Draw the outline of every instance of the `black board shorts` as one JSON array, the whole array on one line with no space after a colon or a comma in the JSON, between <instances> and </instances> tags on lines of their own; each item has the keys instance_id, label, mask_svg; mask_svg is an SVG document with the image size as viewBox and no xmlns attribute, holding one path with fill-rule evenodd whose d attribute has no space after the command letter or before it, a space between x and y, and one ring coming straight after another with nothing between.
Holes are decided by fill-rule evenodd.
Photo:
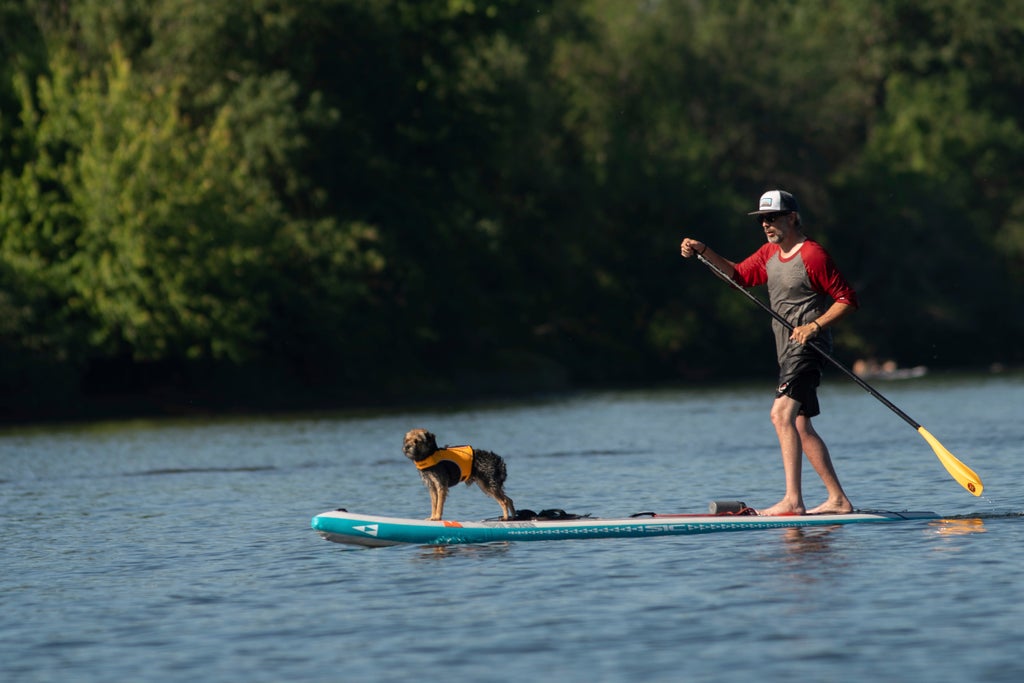
<instances>
[{"instance_id":1,"label":"black board shorts","mask_svg":"<svg viewBox=\"0 0 1024 683\"><path fill-rule=\"evenodd\" d=\"M787 396L799 402L801 406L799 413L809 418L820 415L820 408L816 389L820 385L821 375L820 371L815 369L802 372L788 380L780 378L780 383L776 391L775 398Z\"/></svg>"}]
</instances>

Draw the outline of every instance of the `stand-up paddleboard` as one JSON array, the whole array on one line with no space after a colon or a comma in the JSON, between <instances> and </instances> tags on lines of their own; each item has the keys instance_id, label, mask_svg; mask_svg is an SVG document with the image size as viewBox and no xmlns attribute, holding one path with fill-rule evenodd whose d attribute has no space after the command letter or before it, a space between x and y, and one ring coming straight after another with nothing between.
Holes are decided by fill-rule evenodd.
<instances>
[{"instance_id":1,"label":"stand-up paddleboard","mask_svg":"<svg viewBox=\"0 0 1024 683\"><path fill-rule=\"evenodd\" d=\"M476 521L426 520L351 513L343 509L324 512L313 517L311 525L324 539L340 543L372 547L405 544L431 545L471 544L505 541L529 541L662 536L779 528L815 527L861 523L877 523L937 519L936 513L924 511L858 511L847 514L760 516L742 504L712 502L709 514L659 514L646 512L622 518L601 518L566 514L559 510L553 515L513 521L490 520Z\"/></svg>"}]
</instances>

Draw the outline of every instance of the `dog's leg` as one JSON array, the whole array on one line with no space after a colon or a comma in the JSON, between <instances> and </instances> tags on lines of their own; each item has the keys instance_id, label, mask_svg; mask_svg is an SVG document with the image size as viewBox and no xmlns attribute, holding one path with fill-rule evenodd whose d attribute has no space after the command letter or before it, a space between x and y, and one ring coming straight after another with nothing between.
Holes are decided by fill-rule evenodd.
<instances>
[{"instance_id":1,"label":"dog's leg","mask_svg":"<svg viewBox=\"0 0 1024 683\"><path fill-rule=\"evenodd\" d=\"M478 480L476 483L484 493L495 500L500 506L503 512L503 520L512 520L515 516L515 511L514 504L511 498L506 495L501 484L493 489L485 487L483 483Z\"/></svg>"},{"instance_id":2,"label":"dog's leg","mask_svg":"<svg viewBox=\"0 0 1024 683\"><path fill-rule=\"evenodd\" d=\"M498 501L503 510L505 520L511 520L515 518L515 511L514 504L511 498L501 492L501 497Z\"/></svg>"},{"instance_id":3,"label":"dog's leg","mask_svg":"<svg viewBox=\"0 0 1024 683\"><path fill-rule=\"evenodd\" d=\"M439 506L438 502L439 498L439 488L435 480L429 479L425 482L429 492L431 503L431 512L428 518L430 520L435 521L440 519Z\"/></svg>"},{"instance_id":4,"label":"dog's leg","mask_svg":"<svg viewBox=\"0 0 1024 683\"><path fill-rule=\"evenodd\" d=\"M436 521L443 519L443 511L448 490L445 486L438 485L436 490L433 515L432 519Z\"/></svg>"}]
</instances>

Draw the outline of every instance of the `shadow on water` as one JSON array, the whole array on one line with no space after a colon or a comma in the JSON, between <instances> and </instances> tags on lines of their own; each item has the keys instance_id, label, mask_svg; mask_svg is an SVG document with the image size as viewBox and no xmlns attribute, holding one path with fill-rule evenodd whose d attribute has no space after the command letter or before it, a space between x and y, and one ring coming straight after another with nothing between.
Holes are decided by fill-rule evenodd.
<instances>
[{"instance_id":1,"label":"shadow on water","mask_svg":"<svg viewBox=\"0 0 1024 683\"><path fill-rule=\"evenodd\" d=\"M516 458L564 458L579 457L602 456L637 456L648 455L654 452L650 449L641 449L632 448L628 449L589 449L585 450L540 452L519 454Z\"/></svg>"},{"instance_id":2,"label":"shadow on water","mask_svg":"<svg viewBox=\"0 0 1024 683\"><path fill-rule=\"evenodd\" d=\"M271 466L245 466L241 467L205 467L183 468L163 468L147 470L136 472L125 473L124 476L148 476L181 474L202 473L246 473L268 471L276 470L278 468Z\"/></svg>"}]
</instances>

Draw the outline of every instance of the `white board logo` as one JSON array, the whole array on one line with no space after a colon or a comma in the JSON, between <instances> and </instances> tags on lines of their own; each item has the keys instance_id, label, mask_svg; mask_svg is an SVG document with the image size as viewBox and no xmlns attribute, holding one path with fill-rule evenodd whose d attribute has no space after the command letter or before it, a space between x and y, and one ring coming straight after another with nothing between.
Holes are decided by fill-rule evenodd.
<instances>
[{"instance_id":1,"label":"white board logo","mask_svg":"<svg viewBox=\"0 0 1024 683\"><path fill-rule=\"evenodd\" d=\"M378 533L378 524L372 524L370 525L354 526L353 529L360 532L364 533L368 535L376 537Z\"/></svg>"}]
</instances>

